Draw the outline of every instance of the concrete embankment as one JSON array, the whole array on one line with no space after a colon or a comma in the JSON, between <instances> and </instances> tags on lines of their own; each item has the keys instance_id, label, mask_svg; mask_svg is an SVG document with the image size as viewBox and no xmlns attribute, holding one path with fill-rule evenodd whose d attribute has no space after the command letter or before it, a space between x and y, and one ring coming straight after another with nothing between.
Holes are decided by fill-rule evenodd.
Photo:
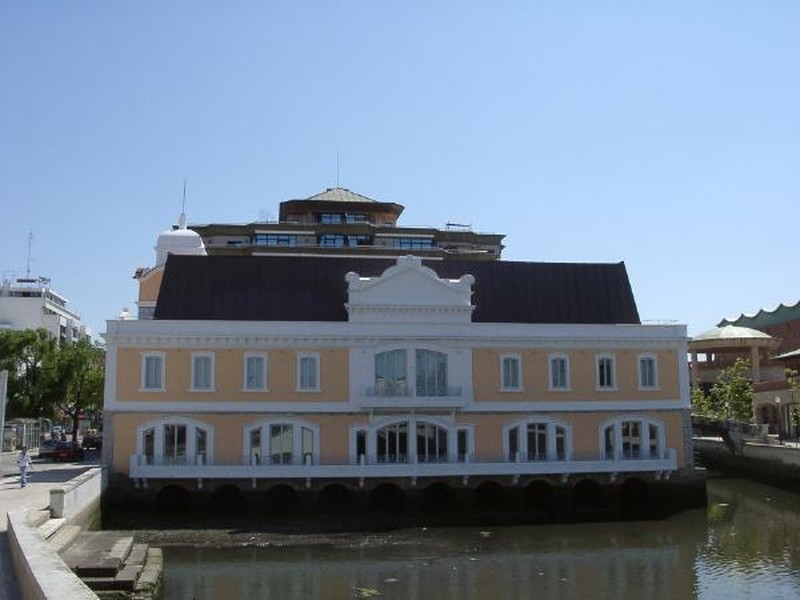
<instances>
[{"instance_id":1,"label":"concrete embankment","mask_svg":"<svg viewBox=\"0 0 800 600\"><path fill-rule=\"evenodd\" d=\"M800 493L800 447L796 444L767 444L752 442L746 442L730 451L721 439L707 438L698 438L694 440L695 451L701 464L708 469L720 472L726 475L742 477L765 483Z\"/></svg>"},{"instance_id":2,"label":"concrete embankment","mask_svg":"<svg viewBox=\"0 0 800 600\"><path fill-rule=\"evenodd\" d=\"M38 462L27 486L20 486L20 478L11 467L13 458L5 457L0 480L3 490L0 500L0 536L0 600L21 598L46 599L94 599L109 593L122 597L147 599L157 596L160 588L162 567L161 551L133 541L133 537L123 532L100 532L87 530L97 524L100 514L100 500L106 485L105 471L99 468Z\"/></svg>"}]
</instances>

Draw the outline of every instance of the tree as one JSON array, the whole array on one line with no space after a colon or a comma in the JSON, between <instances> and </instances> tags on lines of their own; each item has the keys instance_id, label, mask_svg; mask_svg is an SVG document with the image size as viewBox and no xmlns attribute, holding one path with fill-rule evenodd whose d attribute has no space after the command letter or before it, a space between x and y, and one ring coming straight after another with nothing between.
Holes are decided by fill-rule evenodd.
<instances>
[{"instance_id":1,"label":"tree","mask_svg":"<svg viewBox=\"0 0 800 600\"><path fill-rule=\"evenodd\" d=\"M710 397L705 393L702 387L698 386L691 391L691 396L692 413L705 416L717 416L710 401Z\"/></svg>"},{"instance_id":2,"label":"tree","mask_svg":"<svg viewBox=\"0 0 800 600\"><path fill-rule=\"evenodd\" d=\"M53 391L56 398L55 405L73 420L73 440L77 439L79 414L86 410L97 410L102 406L104 373L104 350L86 339L82 339L74 343L60 347L57 356Z\"/></svg>"},{"instance_id":3,"label":"tree","mask_svg":"<svg viewBox=\"0 0 800 600\"><path fill-rule=\"evenodd\" d=\"M0 332L0 369L7 369L9 373L7 410L9 417L53 417L54 407L52 402L56 355L58 348L56 340L44 329L36 330L10 331Z\"/></svg>"},{"instance_id":4,"label":"tree","mask_svg":"<svg viewBox=\"0 0 800 600\"><path fill-rule=\"evenodd\" d=\"M791 428L790 435L793 432L795 436L800 435L800 406L794 403L800 399L800 374L797 370L790 368L785 368L785 376L790 393L788 409L788 417Z\"/></svg>"},{"instance_id":5,"label":"tree","mask_svg":"<svg viewBox=\"0 0 800 600\"><path fill-rule=\"evenodd\" d=\"M711 409L716 416L724 418L731 418L738 421L751 422L753 418L753 405L754 391L752 383L749 377L750 369L749 360L737 358L734 364L723 369L718 376L710 391L709 402Z\"/></svg>"}]
</instances>

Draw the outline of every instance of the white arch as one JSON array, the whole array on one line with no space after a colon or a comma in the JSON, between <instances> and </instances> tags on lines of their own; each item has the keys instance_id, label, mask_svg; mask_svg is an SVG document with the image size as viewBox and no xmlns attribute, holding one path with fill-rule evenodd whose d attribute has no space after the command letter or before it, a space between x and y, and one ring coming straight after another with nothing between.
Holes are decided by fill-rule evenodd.
<instances>
[{"instance_id":1,"label":"white arch","mask_svg":"<svg viewBox=\"0 0 800 600\"><path fill-rule=\"evenodd\" d=\"M385 427L406 422L408 429L408 462L416 462L417 450L416 442L411 439L415 438L417 425L422 424L430 424L445 430L447 434L447 460L451 462L458 462L458 430L467 430L467 455L472 451L474 435L473 426L466 424L461 426L451 417L428 415L403 414L384 417L365 424L357 424L350 427L350 444L349 453L350 463L355 464L358 460L356 453L357 437L359 432L364 432L366 439L366 461L371 462L377 461L377 432Z\"/></svg>"},{"instance_id":2,"label":"white arch","mask_svg":"<svg viewBox=\"0 0 800 600\"><path fill-rule=\"evenodd\" d=\"M302 439L302 430L307 429L311 431L313 436L311 458L312 463L319 464L320 456L320 430L319 425L305 420L293 417L272 417L274 418L263 419L246 424L243 428L242 433L243 464L251 464L251 432L257 429L261 430L262 453L264 441L270 438L264 433L271 425L292 425L292 460L293 464L302 464L307 459L303 456Z\"/></svg>"},{"instance_id":3,"label":"white arch","mask_svg":"<svg viewBox=\"0 0 800 600\"><path fill-rule=\"evenodd\" d=\"M666 451L666 431L663 421L644 415L633 415L622 415L608 419L600 424L598 431L598 451L601 459L618 460L624 458L622 454L622 423L638 423L640 427L640 447L647 450L641 452L641 458L663 458ZM614 456L607 456L605 432L609 427L613 427L614 445ZM656 428L656 457L650 456L650 425Z\"/></svg>"},{"instance_id":4,"label":"white arch","mask_svg":"<svg viewBox=\"0 0 800 600\"><path fill-rule=\"evenodd\" d=\"M172 415L151 420L141 424L137 427L136 442L136 455L143 455L145 451L144 444L144 435L147 430L154 429L154 457L164 457L164 426L169 425L185 426L187 430L186 437L186 450L187 456L193 459L196 455L196 431L200 429L206 432L206 455L205 460L206 464L213 464L215 443L215 430L213 426L203 421L190 417L179 415Z\"/></svg>"},{"instance_id":5,"label":"white arch","mask_svg":"<svg viewBox=\"0 0 800 600\"><path fill-rule=\"evenodd\" d=\"M573 442L572 425L562 420L542 415L544 416L530 416L510 422L503 426L502 435L503 458L508 457L510 452L509 441L509 432L513 429L518 427L520 432L524 431L529 424L547 424L547 460L557 460L556 443L556 426L564 429L564 460L572 460L573 454ZM520 435L518 442L518 453L525 458L528 454L527 435Z\"/></svg>"}]
</instances>

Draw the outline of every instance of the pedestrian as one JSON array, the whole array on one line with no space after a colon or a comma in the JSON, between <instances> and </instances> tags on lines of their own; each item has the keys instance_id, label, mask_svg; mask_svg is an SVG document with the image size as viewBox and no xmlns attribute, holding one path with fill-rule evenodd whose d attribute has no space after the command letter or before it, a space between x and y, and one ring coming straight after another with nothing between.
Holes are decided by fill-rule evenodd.
<instances>
[{"instance_id":1,"label":"pedestrian","mask_svg":"<svg viewBox=\"0 0 800 600\"><path fill-rule=\"evenodd\" d=\"M28 449L27 446L22 446L20 455L19 456L17 462L20 472L21 487L25 487L27 484L27 480L28 472L30 468L32 461L31 457L28 453Z\"/></svg>"}]
</instances>

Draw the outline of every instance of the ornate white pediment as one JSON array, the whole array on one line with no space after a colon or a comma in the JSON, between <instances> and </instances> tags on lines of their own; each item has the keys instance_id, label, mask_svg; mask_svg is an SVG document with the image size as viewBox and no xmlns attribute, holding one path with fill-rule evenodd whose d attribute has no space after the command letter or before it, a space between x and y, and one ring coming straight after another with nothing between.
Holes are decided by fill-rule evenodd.
<instances>
[{"instance_id":1,"label":"ornate white pediment","mask_svg":"<svg viewBox=\"0 0 800 600\"><path fill-rule=\"evenodd\" d=\"M466 323L471 321L472 310L471 297L474 277L468 273L457 279L442 279L430 268L423 266L419 257L409 255L397 258L397 264L387 269L379 277L361 277L356 273L350 272L345 277L348 284L348 299L347 308L350 322L405 322Z\"/></svg>"}]
</instances>

